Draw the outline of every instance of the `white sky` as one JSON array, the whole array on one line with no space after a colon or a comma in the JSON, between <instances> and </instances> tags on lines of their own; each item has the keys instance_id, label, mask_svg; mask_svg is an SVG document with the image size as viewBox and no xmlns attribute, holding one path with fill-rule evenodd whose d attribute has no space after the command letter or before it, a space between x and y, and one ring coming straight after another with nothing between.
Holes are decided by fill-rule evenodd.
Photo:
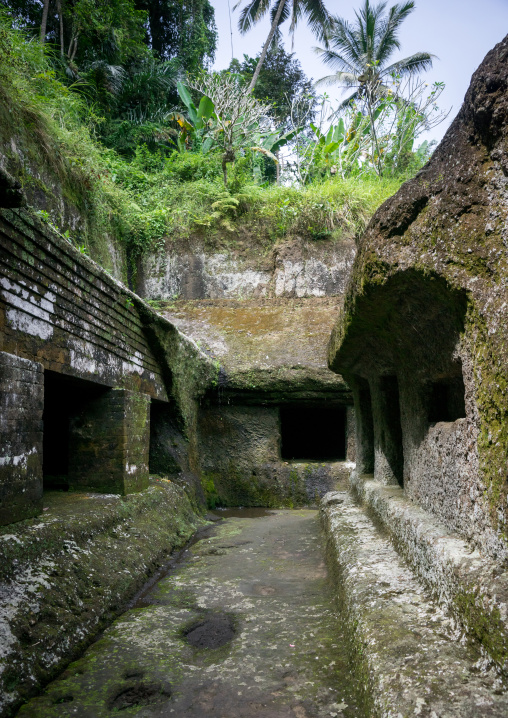
<instances>
[{"instance_id":1,"label":"white sky","mask_svg":"<svg viewBox=\"0 0 508 718\"><path fill-rule=\"evenodd\" d=\"M393 58L408 56L418 51L426 51L438 56L431 71L424 75L426 82L443 81L446 85L446 89L441 96L439 104L442 109L453 107L448 119L432 131L431 137L439 140L460 108L472 74L490 49L508 33L508 0L417 0L416 9L403 24L399 35L402 45L402 52ZM210 0L215 9L219 40L215 69L227 68L231 59L231 42L228 5L231 7L234 55L241 60L244 53L253 56L259 53L269 31L269 14L243 37L237 30L240 8L232 12L237 0ZM294 53L307 76L315 80L330 73L330 69L315 55L312 49L318 43L303 21L295 35ZM354 20L354 10L360 6L363 0L324 0L331 14ZM291 40L285 31L285 49L291 52ZM328 88L326 93L340 97L341 91ZM388 7L395 4L395 0L388 0ZM242 8L247 0L242 0Z\"/></svg>"}]
</instances>

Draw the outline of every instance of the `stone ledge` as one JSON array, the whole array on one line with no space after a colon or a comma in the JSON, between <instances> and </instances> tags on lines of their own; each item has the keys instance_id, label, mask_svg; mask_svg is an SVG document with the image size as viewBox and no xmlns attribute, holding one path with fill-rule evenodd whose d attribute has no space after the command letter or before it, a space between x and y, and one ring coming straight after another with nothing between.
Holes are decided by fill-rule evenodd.
<instances>
[{"instance_id":1,"label":"stone ledge","mask_svg":"<svg viewBox=\"0 0 508 718\"><path fill-rule=\"evenodd\" d=\"M355 497L379 520L389 533L396 548L431 592L434 599L449 612L460 630L479 643L485 657L492 661L506 680L508 673L508 571L497 563L483 556L428 513L406 498L403 489L397 486L387 486L352 471L350 484Z\"/></svg>"},{"instance_id":2,"label":"stone ledge","mask_svg":"<svg viewBox=\"0 0 508 718\"><path fill-rule=\"evenodd\" d=\"M357 506L349 492L329 492L321 503L321 517L327 540L327 555L337 591L355 670L360 680L365 714L377 718L394 718L413 715L423 718L468 718L506 716L508 709L508 695L494 669L487 672L479 651L473 646L464 644L454 629L454 623L441 608L429 600L424 587L398 555L390 540L377 529L364 508Z\"/></svg>"},{"instance_id":3,"label":"stone ledge","mask_svg":"<svg viewBox=\"0 0 508 718\"><path fill-rule=\"evenodd\" d=\"M183 489L164 479L155 481L143 492L122 497L108 494L62 493L53 492L44 496L45 512L36 519L26 520L0 529L0 716L12 716L22 700L34 694L82 652L98 632L112 620L157 568L167 561L172 551L184 544L201 523Z\"/></svg>"}]
</instances>

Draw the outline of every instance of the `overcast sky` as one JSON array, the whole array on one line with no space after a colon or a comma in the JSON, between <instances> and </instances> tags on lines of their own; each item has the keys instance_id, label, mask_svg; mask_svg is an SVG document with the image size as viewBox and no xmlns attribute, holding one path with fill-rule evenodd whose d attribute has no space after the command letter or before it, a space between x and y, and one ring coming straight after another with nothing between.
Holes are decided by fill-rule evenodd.
<instances>
[{"instance_id":1,"label":"overcast sky","mask_svg":"<svg viewBox=\"0 0 508 718\"><path fill-rule=\"evenodd\" d=\"M428 51L437 56L433 69L424 75L427 82L442 81L446 83L446 91L442 94L439 105L443 108L453 108L449 118L432 132L432 137L439 140L460 107L472 74L489 50L508 33L508 0L417 0L416 9L403 24L400 33L402 48L401 53L393 58L408 56L418 51ZM230 23L228 4L231 8L234 56L241 59L244 53L254 56L259 53L269 31L269 15L245 35L240 35L237 26L240 9L233 11L236 0L210 0L215 9L219 40L215 68L222 69L228 66L231 59L231 46ZM303 22L295 34L294 52L307 76L317 79L331 72L314 53L312 49L318 43ZM327 0L326 5L331 13L350 20L354 20L354 10L360 6L362 0ZM285 49L291 52L291 40L285 32ZM328 94L340 97L340 91L327 90ZM241 8L245 6L247 0L242 0ZM389 0L388 6L396 4Z\"/></svg>"}]
</instances>

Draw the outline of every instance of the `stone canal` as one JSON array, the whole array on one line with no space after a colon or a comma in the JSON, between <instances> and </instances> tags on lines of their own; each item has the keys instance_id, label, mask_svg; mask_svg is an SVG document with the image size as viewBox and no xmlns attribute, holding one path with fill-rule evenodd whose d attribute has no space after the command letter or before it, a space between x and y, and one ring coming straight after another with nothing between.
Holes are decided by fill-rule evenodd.
<instances>
[{"instance_id":1,"label":"stone canal","mask_svg":"<svg viewBox=\"0 0 508 718\"><path fill-rule=\"evenodd\" d=\"M348 671L346 648L327 576L316 510L239 510L216 511L213 524L200 531L172 565L141 591L126 612L112 624L92 646L57 679L19 711L20 718L65 717L102 718L119 712L140 717L187 716L194 718L300 718L361 716L354 699L354 683Z\"/></svg>"}]
</instances>

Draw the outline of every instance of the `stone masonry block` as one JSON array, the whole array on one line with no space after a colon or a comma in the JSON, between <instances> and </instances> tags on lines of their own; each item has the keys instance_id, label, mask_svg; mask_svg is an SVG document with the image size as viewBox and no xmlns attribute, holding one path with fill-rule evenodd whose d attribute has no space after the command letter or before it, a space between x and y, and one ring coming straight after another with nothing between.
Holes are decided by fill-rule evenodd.
<instances>
[{"instance_id":1,"label":"stone masonry block","mask_svg":"<svg viewBox=\"0 0 508 718\"><path fill-rule=\"evenodd\" d=\"M43 370L40 364L0 351L0 525L4 525L35 516L42 511L42 493L43 487L42 464L42 418L44 385L43 380Z\"/></svg>"},{"instance_id":2,"label":"stone masonry block","mask_svg":"<svg viewBox=\"0 0 508 718\"><path fill-rule=\"evenodd\" d=\"M150 396L125 389L114 388L89 401L72 421L70 428L69 479L71 486L110 493L126 494L142 490L148 486L149 426Z\"/></svg>"}]
</instances>

